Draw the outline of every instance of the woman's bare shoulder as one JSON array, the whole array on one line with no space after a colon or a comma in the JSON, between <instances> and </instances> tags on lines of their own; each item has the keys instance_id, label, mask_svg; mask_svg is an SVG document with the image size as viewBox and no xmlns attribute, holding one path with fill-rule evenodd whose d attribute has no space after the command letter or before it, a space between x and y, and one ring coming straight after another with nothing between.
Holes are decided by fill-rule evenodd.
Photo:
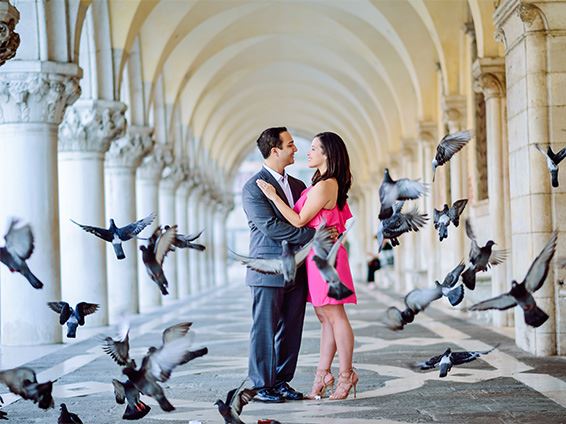
<instances>
[{"instance_id":1,"label":"woman's bare shoulder","mask_svg":"<svg viewBox=\"0 0 566 424\"><path fill-rule=\"evenodd\" d=\"M338 183L336 179L334 178L330 178L328 179L319 181L313 188L318 188L318 190L323 191L332 191L337 189L338 187Z\"/></svg>"}]
</instances>

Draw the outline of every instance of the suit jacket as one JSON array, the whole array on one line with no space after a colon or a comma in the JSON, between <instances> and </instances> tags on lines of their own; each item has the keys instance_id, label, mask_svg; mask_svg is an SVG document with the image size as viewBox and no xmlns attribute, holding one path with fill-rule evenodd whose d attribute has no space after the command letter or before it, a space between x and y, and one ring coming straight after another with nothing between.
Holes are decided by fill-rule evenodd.
<instances>
[{"instance_id":1,"label":"suit jacket","mask_svg":"<svg viewBox=\"0 0 566 424\"><path fill-rule=\"evenodd\" d=\"M297 228L291 225L278 210L273 203L265 196L256 183L257 179L265 180L274 186L279 196L287 203L287 199L282 189L271 173L263 167L260 171L247 181L243 188L243 207L248 219L248 223L251 232L250 236L249 257L269 258L280 257L282 253L281 241L286 240L290 243L292 248L296 248L308 242L313 237L315 230L307 227ZM250 286L281 287L285 286L283 275L267 275L248 269L245 282ZM294 201L298 200L302 192L306 187L302 181L288 175L288 180ZM306 284L306 272L304 264L298 270L294 284Z\"/></svg>"}]
</instances>

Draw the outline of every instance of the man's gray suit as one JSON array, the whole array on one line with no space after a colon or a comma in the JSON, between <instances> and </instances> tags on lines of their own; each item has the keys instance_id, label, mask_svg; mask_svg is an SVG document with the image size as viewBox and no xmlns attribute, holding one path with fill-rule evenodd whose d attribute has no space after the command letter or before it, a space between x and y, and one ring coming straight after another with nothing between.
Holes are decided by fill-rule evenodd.
<instances>
[{"instance_id":1,"label":"man's gray suit","mask_svg":"<svg viewBox=\"0 0 566 424\"><path fill-rule=\"evenodd\" d=\"M298 269L294 283L286 286L282 275L266 275L247 269L246 282L250 287L253 299L252 317L253 321L250 337L249 376L255 389L275 387L279 384L291 381L295 371L300 347L306 303L307 283L306 269L304 265ZM250 239L249 256L267 258L279 257L282 253L281 242L286 239L294 248L306 243L314 236L314 228L298 228L291 226L274 205L261 191L256 183L256 179L262 179L273 185L281 198L287 203L286 196L278 183L268 170L263 169L252 177L243 187L243 207L248 219L248 223L251 232ZM295 202L301 193L306 187L302 181L289 176L288 181Z\"/></svg>"}]
</instances>

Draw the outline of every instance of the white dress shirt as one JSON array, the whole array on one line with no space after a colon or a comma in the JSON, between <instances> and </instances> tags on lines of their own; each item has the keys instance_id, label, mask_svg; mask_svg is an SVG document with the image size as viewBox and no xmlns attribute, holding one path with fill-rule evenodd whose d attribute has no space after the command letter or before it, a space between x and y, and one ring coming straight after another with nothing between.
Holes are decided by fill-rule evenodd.
<instances>
[{"instance_id":1,"label":"white dress shirt","mask_svg":"<svg viewBox=\"0 0 566 424\"><path fill-rule=\"evenodd\" d=\"M294 206L294 201L291 189L288 180L286 173L282 175L272 169L264 164L263 167L270 172L279 184L285 194L289 205L292 209Z\"/></svg>"}]
</instances>

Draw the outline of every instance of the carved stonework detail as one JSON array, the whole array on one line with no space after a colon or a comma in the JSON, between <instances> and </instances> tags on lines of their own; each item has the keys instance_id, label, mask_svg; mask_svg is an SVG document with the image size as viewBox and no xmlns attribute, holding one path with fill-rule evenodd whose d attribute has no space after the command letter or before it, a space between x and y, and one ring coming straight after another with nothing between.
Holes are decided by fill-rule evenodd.
<instances>
[{"instance_id":1,"label":"carved stonework detail","mask_svg":"<svg viewBox=\"0 0 566 424\"><path fill-rule=\"evenodd\" d=\"M160 143L155 143L152 151L148 155L143 158L142 163L138 169L138 174L140 178L158 181L160 179L163 168L169 165L173 162L173 151L170 145Z\"/></svg>"},{"instance_id":2,"label":"carved stonework detail","mask_svg":"<svg viewBox=\"0 0 566 424\"><path fill-rule=\"evenodd\" d=\"M174 190L186 179L187 175L182 164L174 163L167 166L163 169L161 176L161 185L170 189Z\"/></svg>"},{"instance_id":3,"label":"carved stonework detail","mask_svg":"<svg viewBox=\"0 0 566 424\"><path fill-rule=\"evenodd\" d=\"M126 127L126 119L125 117L126 105L120 102L90 101L80 101L67 109L63 123L59 126L59 151L86 151L103 153L108 150L112 141L124 135Z\"/></svg>"},{"instance_id":4,"label":"carved stonework detail","mask_svg":"<svg viewBox=\"0 0 566 424\"><path fill-rule=\"evenodd\" d=\"M443 120L446 125L448 125L449 131L451 133L455 132L460 130L466 115L466 100L464 96L458 96L445 96L442 100Z\"/></svg>"},{"instance_id":5,"label":"carved stonework detail","mask_svg":"<svg viewBox=\"0 0 566 424\"><path fill-rule=\"evenodd\" d=\"M113 167L123 167L134 168L138 166L144 156L150 151L154 144L153 134L154 130L150 127L130 126L124 136L117 139L112 142L106 156L106 166Z\"/></svg>"},{"instance_id":6,"label":"carved stonework detail","mask_svg":"<svg viewBox=\"0 0 566 424\"><path fill-rule=\"evenodd\" d=\"M474 80L474 89L476 92L481 91L486 99L487 100L493 97L500 98L504 96L505 92L505 87L504 82L501 81L501 77L491 73L484 73Z\"/></svg>"},{"instance_id":7,"label":"carved stonework detail","mask_svg":"<svg viewBox=\"0 0 566 424\"><path fill-rule=\"evenodd\" d=\"M18 22L20 17L19 12L15 7L11 5L9 1L5 0L0 2L0 66L4 64L7 60L11 59L16 55L16 51L20 44L20 38L19 34L15 32L15 27Z\"/></svg>"},{"instance_id":8,"label":"carved stonework detail","mask_svg":"<svg viewBox=\"0 0 566 424\"><path fill-rule=\"evenodd\" d=\"M51 73L20 73L6 72L0 74L0 124L34 122L60 124L63 118L66 107L72 104L79 98L81 91L78 77Z\"/></svg>"},{"instance_id":9,"label":"carved stonework detail","mask_svg":"<svg viewBox=\"0 0 566 424\"><path fill-rule=\"evenodd\" d=\"M531 26L538 14L538 9L534 6L530 4L526 3L521 3L517 9L518 15L522 22L528 25L526 26Z\"/></svg>"}]
</instances>

